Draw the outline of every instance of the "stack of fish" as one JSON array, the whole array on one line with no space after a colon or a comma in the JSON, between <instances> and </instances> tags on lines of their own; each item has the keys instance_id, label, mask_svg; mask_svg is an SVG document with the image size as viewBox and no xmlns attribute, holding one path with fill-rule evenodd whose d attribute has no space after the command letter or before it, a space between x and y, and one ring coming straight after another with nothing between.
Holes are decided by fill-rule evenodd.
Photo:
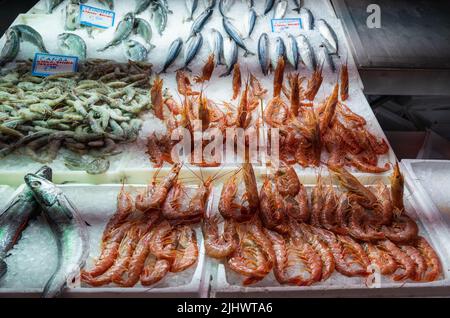
<instances>
[{"instance_id":1,"label":"stack of fish","mask_svg":"<svg viewBox=\"0 0 450 318\"><path fill-rule=\"evenodd\" d=\"M67 283L77 277L87 258L89 252L88 248L88 233L85 224L82 220L79 213L61 190L56 187L51 181L53 172L48 167L44 167L34 174L28 174L25 178L26 185L22 186L18 193L0 214L0 277L4 276L8 270L4 260L7 256L7 252L14 246L26 227L30 218L42 211L56 238L58 251L58 260L57 267L48 280L44 288L43 297L55 297L60 295Z\"/></svg>"},{"instance_id":2,"label":"stack of fish","mask_svg":"<svg viewBox=\"0 0 450 318\"><path fill-rule=\"evenodd\" d=\"M34 77L29 74L30 62L19 62L16 68L0 77L0 157L5 157L20 148L24 148L24 152L36 161L43 163L52 162L56 157L60 148L64 147L76 153L83 154L89 153L100 158L117 153L116 147L118 143L132 142L136 139L142 123L138 116L151 108L149 92L150 84L151 65L133 62L121 64L105 60L88 60L80 65L79 73L60 74L44 78Z\"/></svg>"}]
</instances>

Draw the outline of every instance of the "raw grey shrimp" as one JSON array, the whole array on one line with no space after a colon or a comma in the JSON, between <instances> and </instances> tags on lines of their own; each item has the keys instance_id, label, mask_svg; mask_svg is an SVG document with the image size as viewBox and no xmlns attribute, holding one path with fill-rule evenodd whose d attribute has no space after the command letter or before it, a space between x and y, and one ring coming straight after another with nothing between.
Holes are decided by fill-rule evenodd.
<instances>
[{"instance_id":1,"label":"raw grey shrimp","mask_svg":"<svg viewBox=\"0 0 450 318\"><path fill-rule=\"evenodd\" d=\"M234 221L225 219L224 224L224 231L222 235L219 235L219 230L218 225L219 219L218 214L214 216L205 218L203 222L202 230L204 238L204 242L206 254L211 257L219 259L226 257L230 255L236 250L239 243L237 237Z\"/></svg>"}]
</instances>

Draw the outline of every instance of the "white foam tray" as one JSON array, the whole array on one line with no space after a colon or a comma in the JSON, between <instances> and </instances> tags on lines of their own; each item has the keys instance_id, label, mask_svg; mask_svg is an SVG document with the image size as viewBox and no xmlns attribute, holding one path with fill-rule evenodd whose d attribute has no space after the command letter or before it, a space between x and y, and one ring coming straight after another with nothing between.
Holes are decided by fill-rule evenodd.
<instances>
[{"instance_id":1,"label":"white foam tray","mask_svg":"<svg viewBox=\"0 0 450 318\"><path fill-rule=\"evenodd\" d=\"M131 183L141 183L146 181L141 176L151 173L152 169L145 150L145 140L150 133L163 131L163 124L150 114L146 117L143 129L137 142L124 147L124 153L112 159L112 167L107 175L92 177L84 173L67 171L60 157L51 164L55 171L56 180L95 183L111 183L118 182L121 176L126 175ZM352 110L366 118L369 130L380 138L386 138L375 117L362 91L362 84L340 21L335 15L330 2L326 0L305 0L304 5L311 10L316 20L323 18L334 28L339 40L339 57L335 56L334 61L337 66L348 58L350 77L350 97L347 103ZM191 23L180 23L186 15L185 1L169 0L169 5L174 14L169 16L168 27L161 38L154 29L153 43L157 47L150 53L149 60L154 66L155 71L159 71L165 58L168 46L174 39L180 36L185 40L188 36ZM13 24L27 23L41 33L50 52L58 53L56 39L58 34L65 32L63 28L63 11L66 1L50 15L42 14L43 1L41 1L27 14L19 15ZM74 31L86 40L88 49L88 57L113 59L119 62L127 62L120 46L101 53L96 51L112 38L113 29L94 33L95 39L90 39L84 30ZM39 165L19 156L10 156L0 162L0 179L7 178L8 184L19 185L24 173L28 171L37 170ZM230 101L231 77L225 78L217 77L225 70L221 68L215 71L212 81L205 86L206 96L217 101ZM214 14L203 30L204 40L203 48L191 65L194 74L198 74L209 53L207 35L211 28L216 28L227 38L222 26L222 20L216 6ZM249 72L260 78L263 85L272 93L272 77L263 77L256 56L244 58L242 50L239 50L239 60L244 77ZM252 51L256 51L258 38L262 32L268 32L272 45L278 35L270 32L270 19L273 13L258 19L252 38L245 41ZM183 53L168 71L172 73L162 75L164 82L177 99L181 98L176 93L175 75L173 71L181 67L183 62ZM331 90L339 75L324 70L324 83L317 96L316 102L322 101ZM234 17L233 23L241 30L243 29L243 19L235 19L242 16L243 10L247 10L245 1L236 1L229 14L230 17ZM121 19L124 14L134 9L134 1L116 0L117 19ZM307 35L316 50L322 41L317 30L311 31L302 30L296 35L303 34ZM32 58L36 49L28 43L23 43L17 59ZM298 169L297 172L310 180L314 179L319 169L310 168L306 169ZM373 176L369 174L357 172L356 175L371 182L373 178L381 178L385 180L390 172ZM387 162L395 162L396 158L391 149L388 155L380 157L380 166ZM263 10L263 1L255 1L257 13ZM311 74L303 65L299 67L301 74L307 76ZM205 8L200 0L196 15L199 15ZM144 12L140 17L150 20L150 12ZM286 17L294 17L298 15L289 9ZM91 0L87 3L98 7L97 1ZM6 39L4 35L0 41L0 48ZM288 66L286 72L292 72L292 68ZM286 41L288 35L281 35ZM52 28L47 27L51 22ZM264 102L269 102L269 97ZM16 162L21 162L19 167Z\"/></svg>"},{"instance_id":2,"label":"white foam tray","mask_svg":"<svg viewBox=\"0 0 450 318\"><path fill-rule=\"evenodd\" d=\"M366 288L364 278L350 278L334 272L328 280L309 286L301 287L280 285L276 280L272 272L263 280L255 285L246 287L242 287L242 277L233 272L222 262L214 261L216 268L211 289L211 297L383 297L430 296L447 295L450 291L450 256L447 251L448 237L439 231L435 231L435 223L430 223L429 217L425 214L422 206L417 204L409 192L405 194L407 213L419 223L420 235L425 237L435 249L441 260L443 268L443 275L440 280L429 283L418 283L414 282L398 283L392 281L386 277L382 277L380 287L374 288Z\"/></svg>"},{"instance_id":3,"label":"white foam tray","mask_svg":"<svg viewBox=\"0 0 450 318\"><path fill-rule=\"evenodd\" d=\"M0 283L0 297L39 297L46 282L56 265L56 243L48 227L41 218L31 224L23 233L21 238L10 253L12 253L6 260L10 269ZM66 288L63 294L64 297L123 297L127 296L138 297L207 297L209 282L209 268L206 264L203 242L200 227L196 226L196 231L199 248L199 256L196 265L181 273L175 274L170 273L160 282L153 286L149 287L118 288L112 285L99 288L94 288L83 284L77 288ZM90 226L88 226L90 245L90 251L86 268L90 268L100 252L101 236L106 223L116 210L116 199L121 185L104 185L100 186L84 185L66 185L60 187L77 207L83 218ZM1 198L11 196L12 189L8 187L0 187ZM127 187L133 193L144 188L141 184ZM18 286L20 279L30 280L26 286ZM11 264L24 270L17 274ZM7 201L2 200L0 204L4 205Z\"/></svg>"}]
</instances>

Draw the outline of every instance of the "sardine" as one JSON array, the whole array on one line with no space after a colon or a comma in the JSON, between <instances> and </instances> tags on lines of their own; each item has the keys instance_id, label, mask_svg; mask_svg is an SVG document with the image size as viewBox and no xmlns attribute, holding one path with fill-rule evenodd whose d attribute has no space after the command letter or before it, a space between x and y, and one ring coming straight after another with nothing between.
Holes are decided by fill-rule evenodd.
<instances>
[{"instance_id":1,"label":"sardine","mask_svg":"<svg viewBox=\"0 0 450 318\"><path fill-rule=\"evenodd\" d=\"M313 48L311 46L306 36L302 35L300 35L298 41L297 40L300 55L302 59L303 62L309 70L314 71L316 68L316 60Z\"/></svg>"},{"instance_id":2,"label":"sardine","mask_svg":"<svg viewBox=\"0 0 450 318\"><path fill-rule=\"evenodd\" d=\"M328 49L326 45L323 44L319 46L318 58L320 66L321 64L326 65L329 69L330 71L334 73L336 70L334 63Z\"/></svg>"},{"instance_id":3,"label":"sardine","mask_svg":"<svg viewBox=\"0 0 450 318\"><path fill-rule=\"evenodd\" d=\"M314 17L312 13L309 9L305 8L301 8L300 11L300 16L302 23L303 28L306 30L313 30L314 26Z\"/></svg>"},{"instance_id":4,"label":"sardine","mask_svg":"<svg viewBox=\"0 0 450 318\"><path fill-rule=\"evenodd\" d=\"M4 46L0 54L0 67L1 67L10 62L14 60L18 54L20 49L20 40L19 33L14 29L9 29L7 32L6 37L6 41Z\"/></svg>"},{"instance_id":5,"label":"sardine","mask_svg":"<svg viewBox=\"0 0 450 318\"><path fill-rule=\"evenodd\" d=\"M276 6L273 18L276 19L281 19L285 17L287 11L288 5L288 1L286 0L282 0L278 2Z\"/></svg>"},{"instance_id":6,"label":"sardine","mask_svg":"<svg viewBox=\"0 0 450 318\"><path fill-rule=\"evenodd\" d=\"M233 71L235 65L238 61L238 48L236 42L232 40L230 40L225 51L225 59L227 67L226 70L220 77L225 77L230 75Z\"/></svg>"},{"instance_id":7,"label":"sardine","mask_svg":"<svg viewBox=\"0 0 450 318\"><path fill-rule=\"evenodd\" d=\"M173 41L169 47L168 54L164 63L163 69L162 69L160 73L165 73L166 71L173 63L176 60L180 53L183 45L183 40L180 38L178 38L174 41Z\"/></svg>"},{"instance_id":8,"label":"sardine","mask_svg":"<svg viewBox=\"0 0 450 318\"><path fill-rule=\"evenodd\" d=\"M115 31L112 41L107 44L104 48L98 50L98 52L101 52L106 50L111 47L119 45L119 44L130 36L133 30L135 22L135 18L134 13L130 12L131 13L127 13L124 17L119 23Z\"/></svg>"},{"instance_id":9,"label":"sardine","mask_svg":"<svg viewBox=\"0 0 450 318\"><path fill-rule=\"evenodd\" d=\"M148 51L146 47L140 43L134 40L128 40L124 42L124 48L125 56L128 58L126 59L136 62L146 61L148 55Z\"/></svg>"},{"instance_id":10,"label":"sardine","mask_svg":"<svg viewBox=\"0 0 450 318\"><path fill-rule=\"evenodd\" d=\"M151 42L153 35L153 33L151 25L145 20L140 18L136 18L135 21L133 32L143 38L148 45L150 46L150 50L154 48L156 47L151 43Z\"/></svg>"},{"instance_id":11,"label":"sardine","mask_svg":"<svg viewBox=\"0 0 450 318\"><path fill-rule=\"evenodd\" d=\"M257 18L257 14L254 8L252 6L247 13L247 16L245 20L244 19L246 34L246 38L251 38L251 34L252 34L255 27L256 22Z\"/></svg>"},{"instance_id":12,"label":"sardine","mask_svg":"<svg viewBox=\"0 0 450 318\"><path fill-rule=\"evenodd\" d=\"M158 33L161 37L167 26L168 18L167 14L169 13L164 9L164 6L158 6L156 10L154 12L154 22L157 28Z\"/></svg>"},{"instance_id":13,"label":"sardine","mask_svg":"<svg viewBox=\"0 0 450 318\"><path fill-rule=\"evenodd\" d=\"M6 257L8 252L16 243L20 237L22 232L26 227L31 216L39 212L39 206L35 199L31 190L26 185L22 185L18 190L12 199L0 213L0 279L7 271L7 265L4 260ZM52 178L52 170L48 167L45 166L35 173L36 175L51 180Z\"/></svg>"},{"instance_id":14,"label":"sardine","mask_svg":"<svg viewBox=\"0 0 450 318\"><path fill-rule=\"evenodd\" d=\"M111 10L114 10L114 0L98 0L96 1L107 7Z\"/></svg>"},{"instance_id":15,"label":"sardine","mask_svg":"<svg viewBox=\"0 0 450 318\"><path fill-rule=\"evenodd\" d=\"M293 11L294 11L298 13L300 13L300 9L301 11L302 5L301 0L294 0L292 1L294 5Z\"/></svg>"},{"instance_id":16,"label":"sardine","mask_svg":"<svg viewBox=\"0 0 450 318\"><path fill-rule=\"evenodd\" d=\"M296 71L298 68L299 56L299 52L296 38L291 34L289 34L288 48L287 53L287 58L289 62L295 69Z\"/></svg>"},{"instance_id":17,"label":"sardine","mask_svg":"<svg viewBox=\"0 0 450 318\"><path fill-rule=\"evenodd\" d=\"M270 65L269 46L269 38L267 34L268 33L262 33L259 39L258 44L258 57L262 72L265 76L267 76L269 72Z\"/></svg>"},{"instance_id":18,"label":"sardine","mask_svg":"<svg viewBox=\"0 0 450 318\"><path fill-rule=\"evenodd\" d=\"M219 11L222 16L222 17L226 18L227 17L226 15L231 8L234 3L234 0L220 0L219 3Z\"/></svg>"},{"instance_id":19,"label":"sardine","mask_svg":"<svg viewBox=\"0 0 450 318\"><path fill-rule=\"evenodd\" d=\"M46 3L47 13L50 14L52 13L55 8L61 4L64 0L47 0Z\"/></svg>"},{"instance_id":20,"label":"sardine","mask_svg":"<svg viewBox=\"0 0 450 318\"><path fill-rule=\"evenodd\" d=\"M185 2L188 13L188 15L185 21L192 21L193 19L194 14L198 6L198 0L186 0Z\"/></svg>"},{"instance_id":21,"label":"sardine","mask_svg":"<svg viewBox=\"0 0 450 318\"><path fill-rule=\"evenodd\" d=\"M153 0L137 0L136 5L136 7L134 13L137 15L145 11L150 5L152 1Z\"/></svg>"},{"instance_id":22,"label":"sardine","mask_svg":"<svg viewBox=\"0 0 450 318\"><path fill-rule=\"evenodd\" d=\"M68 282L72 282L79 274L81 269L84 265L89 253L89 244L87 228L79 213L63 192L52 183L44 178L31 174L25 175L25 182L30 188L43 213L47 220L57 241L58 255L58 261L56 270L46 284L42 296L48 298L59 296Z\"/></svg>"},{"instance_id":23,"label":"sardine","mask_svg":"<svg viewBox=\"0 0 450 318\"><path fill-rule=\"evenodd\" d=\"M273 69L275 69L278 63L279 58L281 57L286 58L286 47L284 42L282 38L281 37L277 37L276 40L275 49L274 47L274 52L272 55L272 65Z\"/></svg>"},{"instance_id":24,"label":"sardine","mask_svg":"<svg viewBox=\"0 0 450 318\"><path fill-rule=\"evenodd\" d=\"M74 0L70 0L67 4L65 10L65 30L72 31L74 31L80 27L79 14L80 16L80 6L78 1Z\"/></svg>"},{"instance_id":25,"label":"sardine","mask_svg":"<svg viewBox=\"0 0 450 318\"><path fill-rule=\"evenodd\" d=\"M45 47L42 37L35 29L27 25L19 24L21 25L16 25L11 28L15 30L18 32L18 33L21 40L24 41L31 43L37 47L41 52L45 53L49 53Z\"/></svg>"},{"instance_id":26,"label":"sardine","mask_svg":"<svg viewBox=\"0 0 450 318\"><path fill-rule=\"evenodd\" d=\"M211 50L215 57L216 65L223 65L224 45L224 40L222 34L217 30L213 28L212 28L209 34L209 45Z\"/></svg>"},{"instance_id":27,"label":"sardine","mask_svg":"<svg viewBox=\"0 0 450 318\"><path fill-rule=\"evenodd\" d=\"M235 41L237 45L243 49L244 49L245 53L244 54L245 57L249 55L256 55L250 51L249 51L244 42L238 31L228 19L224 17L223 20L223 26L227 34Z\"/></svg>"},{"instance_id":28,"label":"sardine","mask_svg":"<svg viewBox=\"0 0 450 318\"><path fill-rule=\"evenodd\" d=\"M190 72L189 65L196 56L200 50L203 44L203 37L201 33L199 33L193 37L187 42L184 54L184 66L181 68Z\"/></svg>"},{"instance_id":29,"label":"sardine","mask_svg":"<svg viewBox=\"0 0 450 318\"><path fill-rule=\"evenodd\" d=\"M274 6L275 2L275 0L267 0L265 1L264 10L264 15L266 15L271 11Z\"/></svg>"},{"instance_id":30,"label":"sardine","mask_svg":"<svg viewBox=\"0 0 450 318\"><path fill-rule=\"evenodd\" d=\"M58 46L61 51L64 55L77 56L81 60L86 60L86 53L87 49L85 41L79 36L75 34L67 33L63 33L58 36Z\"/></svg>"},{"instance_id":31,"label":"sardine","mask_svg":"<svg viewBox=\"0 0 450 318\"><path fill-rule=\"evenodd\" d=\"M201 14L197 17L192 25L191 29L190 34L187 41L195 35L202 31L202 30L207 22L209 20L213 13L213 9L208 8Z\"/></svg>"},{"instance_id":32,"label":"sardine","mask_svg":"<svg viewBox=\"0 0 450 318\"><path fill-rule=\"evenodd\" d=\"M337 37L335 33L325 20L321 19L316 22L317 29L318 27L319 32L325 41L324 43L327 45L329 50L331 54L337 54L338 52L338 42Z\"/></svg>"},{"instance_id":33,"label":"sardine","mask_svg":"<svg viewBox=\"0 0 450 318\"><path fill-rule=\"evenodd\" d=\"M206 9L214 9L214 8L216 5L216 0L204 0L204 5Z\"/></svg>"}]
</instances>

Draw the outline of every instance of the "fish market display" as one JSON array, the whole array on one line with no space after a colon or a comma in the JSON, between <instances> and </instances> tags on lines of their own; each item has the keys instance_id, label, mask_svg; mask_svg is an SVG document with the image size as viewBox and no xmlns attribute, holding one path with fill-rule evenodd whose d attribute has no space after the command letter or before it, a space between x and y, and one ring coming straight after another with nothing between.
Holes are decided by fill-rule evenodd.
<instances>
[{"instance_id":1,"label":"fish market display","mask_svg":"<svg viewBox=\"0 0 450 318\"><path fill-rule=\"evenodd\" d=\"M32 192L51 228L57 241L58 253L58 259L57 268L45 286L43 293L43 297L51 298L60 295L67 283L75 280L79 274L80 269L83 267L89 253L88 236L86 226L79 213L71 202L67 198L64 193L48 180L37 175L30 174L25 177L25 181Z\"/></svg>"},{"instance_id":2,"label":"fish market display","mask_svg":"<svg viewBox=\"0 0 450 318\"><path fill-rule=\"evenodd\" d=\"M7 270L7 266L4 260L7 256L8 251L13 247L20 238L22 232L26 227L31 217L35 216L40 212L38 203L36 201L31 190L27 186L23 186L20 191L6 206L0 213L0 278L4 276ZM37 171L36 175L51 181L52 177L52 170L46 166Z\"/></svg>"},{"instance_id":3,"label":"fish market display","mask_svg":"<svg viewBox=\"0 0 450 318\"><path fill-rule=\"evenodd\" d=\"M116 213L109 221L104 230L102 240L102 249L99 257L92 268L82 270L82 282L92 286L100 286L107 285L112 283L122 287L132 287L139 283L143 286L151 286L161 281L169 273L179 273L193 266L197 261L199 254L196 232L193 227L202 219L205 212L210 190L212 179L207 180L201 184L199 188L188 188L177 178L182 165L174 165L168 175L158 183L155 177L150 185L134 199L123 187L118 196Z\"/></svg>"},{"instance_id":4,"label":"fish market display","mask_svg":"<svg viewBox=\"0 0 450 318\"><path fill-rule=\"evenodd\" d=\"M107 60L88 60L79 65L79 73L60 74L43 78L34 77L29 74L31 66L30 62L20 62L16 67L0 77L1 88L0 95L2 103L0 120L1 142L0 157L5 157L17 150L39 162L45 163L52 162L57 156L60 148L65 148L79 154L90 154L99 157L117 154L117 144L135 141L143 121L138 117L151 107L149 92L150 84L151 65L139 63L118 64Z\"/></svg>"},{"instance_id":5,"label":"fish market display","mask_svg":"<svg viewBox=\"0 0 450 318\"><path fill-rule=\"evenodd\" d=\"M251 285L263 280L272 270L277 281L283 285L308 286L327 280L335 270L343 276L367 278L371 273L371 268L375 268L382 275L390 277L394 281L431 282L442 276L442 267L438 256L431 245L419 234L416 222L403 211L398 210L393 204L392 194L402 192L397 187L399 183L391 183L391 190L381 183L371 188L366 187L344 169L331 167L332 174L339 181L340 189L328 184L319 176L317 185L313 187L310 197L297 176L295 170L287 165L282 165L266 177L257 198L249 196L257 182L239 184L235 174L223 185L217 212L210 209L203 223L204 244L207 255L223 261L227 268L243 276L243 286ZM224 221L223 233L219 232L220 214ZM392 180L398 179L399 171L397 165ZM250 208L253 203L256 208Z\"/></svg>"}]
</instances>

